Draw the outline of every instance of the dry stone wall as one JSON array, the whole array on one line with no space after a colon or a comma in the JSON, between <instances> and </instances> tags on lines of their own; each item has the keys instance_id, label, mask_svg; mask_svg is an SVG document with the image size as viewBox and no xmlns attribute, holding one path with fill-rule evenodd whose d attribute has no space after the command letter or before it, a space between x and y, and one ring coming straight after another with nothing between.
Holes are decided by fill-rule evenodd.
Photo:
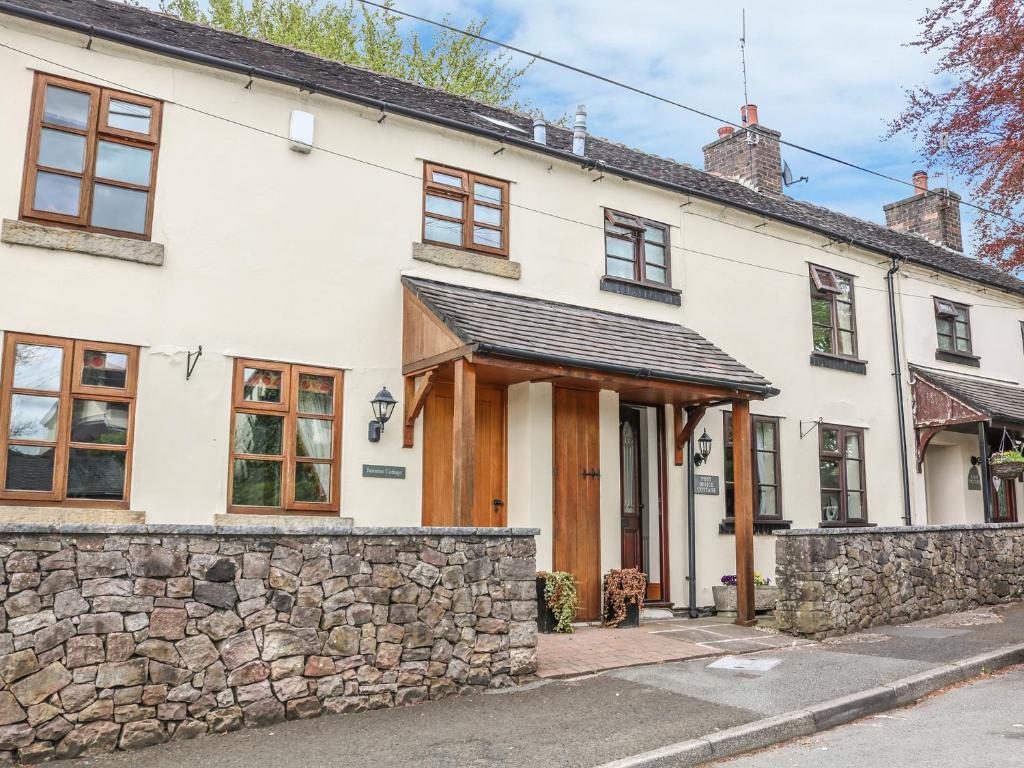
<instances>
[{"instance_id":1,"label":"dry stone wall","mask_svg":"<svg viewBox=\"0 0 1024 768\"><path fill-rule=\"evenodd\" d=\"M877 625L912 621L943 613L1018 600L1024 597L1024 524L987 524L976 525L780 531L777 539L776 572L780 595L776 613L781 631L820 639L844 634Z\"/></svg>"},{"instance_id":2,"label":"dry stone wall","mask_svg":"<svg viewBox=\"0 0 1024 768\"><path fill-rule=\"evenodd\" d=\"M299 535L290 529L159 526L124 526L102 529L68 526L10 526L0 531L0 757L34 761L140 747L292 719L420 703L468 689L509 686L530 678L536 667L535 542L533 529L314 529Z\"/></svg>"}]
</instances>

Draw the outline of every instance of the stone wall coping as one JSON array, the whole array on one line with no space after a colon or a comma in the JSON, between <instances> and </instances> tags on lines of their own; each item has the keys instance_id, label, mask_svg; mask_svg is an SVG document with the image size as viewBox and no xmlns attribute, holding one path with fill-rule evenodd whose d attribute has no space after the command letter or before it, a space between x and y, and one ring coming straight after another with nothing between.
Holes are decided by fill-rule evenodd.
<instances>
[{"instance_id":1,"label":"stone wall coping","mask_svg":"<svg viewBox=\"0 0 1024 768\"><path fill-rule=\"evenodd\" d=\"M117 525L73 523L0 523L0 536L15 534L122 535L205 535L225 537L252 536L352 536L360 537L387 536L429 536L529 537L540 535L540 528L412 527L377 527L371 526L357 527L319 523L312 523L308 526L240 525L137 524Z\"/></svg>"},{"instance_id":2,"label":"stone wall coping","mask_svg":"<svg viewBox=\"0 0 1024 768\"><path fill-rule=\"evenodd\" d=\"M1024 528L1024 523L984 523L980 524L930 525L878 527L848 527L793 529L775 531L775 535L780 537L785 536L797 537L820 536L873 535L881 534L942 533L965 531L999 530Z\"/></svg>"}]
</instances>

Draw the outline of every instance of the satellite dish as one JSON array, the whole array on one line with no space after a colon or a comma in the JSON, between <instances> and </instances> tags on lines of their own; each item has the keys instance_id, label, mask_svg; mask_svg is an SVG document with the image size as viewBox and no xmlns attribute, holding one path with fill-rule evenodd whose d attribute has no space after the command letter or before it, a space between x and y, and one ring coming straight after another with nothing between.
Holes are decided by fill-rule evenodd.
<instances>
[{"instance_id":1,"label":"satellite dish","mask_svg":"<svg viewBox=\"0 0 1024 768\"><path fill-rule=\"evenodd\" d=\"M809 182L809 177L803 176L795 180L794 179L791 169L787 162L783 159L782 164L782 177L784 185L788 187L796 183L805 182Z\"/></svg>"}]
</instances>

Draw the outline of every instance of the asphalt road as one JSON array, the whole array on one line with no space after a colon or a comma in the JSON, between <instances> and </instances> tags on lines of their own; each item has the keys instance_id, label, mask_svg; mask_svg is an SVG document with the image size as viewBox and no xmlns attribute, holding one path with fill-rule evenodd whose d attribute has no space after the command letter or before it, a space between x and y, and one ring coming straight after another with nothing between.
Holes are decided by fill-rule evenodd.
<instances>
[{"instance_id":1,"label":"asphalt road","mask_svg":"<svg viewBox=\"0 0 1024 768\"><path fill-rule=\"evenodd\" d=\"M983 768L1024 766L1024 667L1017 667L1002 673L937 694L914 706L878 715L753 755L714 763L722 768L862 768L866 766L897 766L901 768Z\"/></svg>"}]
</instances>

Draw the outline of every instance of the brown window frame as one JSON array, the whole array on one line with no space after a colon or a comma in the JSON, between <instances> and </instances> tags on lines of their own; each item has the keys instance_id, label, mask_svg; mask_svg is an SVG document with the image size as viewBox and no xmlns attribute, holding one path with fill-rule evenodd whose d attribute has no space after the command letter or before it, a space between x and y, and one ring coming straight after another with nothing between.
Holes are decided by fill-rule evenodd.
<instances>
[{"instance_id":1,"label":"brown window frame","mask_svg":"<svg viewBox=\"0 0 1024 768\"><path fill-rule=\"evenodd\" d=\"M667 224L608 208L604 208L604 270L607 278L660 288L672 287L670 228ZM630 243L633 250L633 277L629 278L611 273L608 268L609 259L623 262L627 260L609 253L608 238ZM646 261L646 243L664 248L665 261L664 265ZM647 266L665 270L665 281L658 281L647 277ZM650 229L659 229L663 234L663 242L659 243L646 238L644 233ZM610 230L610 226L629 230L633 233L628 236Z\"/></svg>"},{"instance_id":2,"label":"brown window frame","mask_svg":"<svg viewBox=\"0 0 1024 768\"><path fill-rule=\"evenodd\" d=\"M22 220L52 224L84 231L108 234L120 237L147 240L151 239L163 105L161 101L44 73L37 71L34 83L23 179L20 216ZM94 186L96 184L146 192L148 196L144 229L142 233L91 225ZM151 150L152 154L148 184L143 185L96 176L96 162L100 141ZM81 179L78 216L40 210L33 208L38 171ZM82 172L75 172L38 164L43 128L85 137L85 152ZM87 127L83 129L43 122L46 90L49 85L88 94L90 99ZM111 98L151 108L150 132L146 134L110 127L108 123Z\"/></svg>"},{"instance_id":3,"label":"brown window frame","mask_svg":"<svg viewBox=\"0 0 1024 768\"><path fill-rule=\"evenodd\" d=\"M338 369L246 358L236 358L232 386L232 404L229 431L228 493L227 504L229 513L252 514L279 514L334 515L340 511L341 450L344 372ZM239 460L274 461L282 464L280 506L255 506L234 504L234 461ZM235 448L237 414L278 415L283 417L282 438L282 451L281 455L241 454ZM331 420L334 425L329 462L322 459L296 456L297 419L304 418ZM326 502L304 502L295 500L294 466L301 463L331 464L330 480L331 486L330 500ZM298 384L303 374L332 378L334 390L333 409L332 414L298 413ZM279 372L281 376L281 403L244 400L244 371L246 367Z\"/></svg>"},{"instance_id":4,"label":"brown window frame","mask_svg":"<svg viewBox=\"0 0 1024 768\"><path fill-rule=\"evenodd\" d=\"M751 414L751 458L754 522L773 523L783 521L783 510L781 460L780 418L776 417ZM724 411L723 448L726 519L731 520L735 518L734 501L734 481L733 474L730 470L730 453L733 449L732 431L732 412ZM774 457L775 484L761 483L758 471L757 455L759 452L772 453ZM757 423L773 423L775 439L773 450L759 449L757 445ZM759 515L762 489L766 487L774 488L776 507L776 515Z\"/></svg>"},{"instance_id":5,"label":"brown window frame","mask_svg":"<svg viewBox=\"0 0 1024 768\"><path fill-rule=\"evenodd\" d=\"M0 499L6 504L115 509L128 509L130 502L138 371L138 346L12 332L4 333L2 373L0 377ZM110 451L126 454L122 500L67 498L68 466L71 449ZM101 401L128 404L128 420L125 445L82 442L72 442L71 437L73 404L75 400ZM13 445L54 447L54 481L51 491L6 490L8 446ZM59 398L59 406L56 440L33 440L13 438L9 435L12 410L12 398L15 394ZM59 390L32 389L14 386L15 349L18 343L62 348L61 386ZM82 380L86 350L93 352L108 352L127 355L125 387L108 387L85 385Z\"/></svg>"},{"instance_id":6,"label":"brown window frame","mask_svg":"<svg viewBox=\"0 0 1024 768\"><path fill-rule=\"evenodd\" d=\"M970 305L965 304L938 297L933 297L936 326L937 351L945 354L973 356L973 344L972 329L970 317ZM942 333L939 327L940 320L949 320L952 324L952 334ZM960 350L957 346L957 340L965 339L967 343L967 350ZM950 349L943 348L941 344L941 338L949 338L951 345ZM966 336L959 335L957 326L961 322L966 328ZM948 305L949 309L945 309L941 305ZM958 314L963 311L963 318Z\"/></svg>"},{"instance_id":7,"label":"brown window frame","mask_svg":"<svg viewBox=\"0 0 1024 768\"><path fill-rule=\"evenodd\" d=\"M1001 484L998 489L990 475L992 506L992 521L996 523L1017 523L1016 482L1015 478L1001 479ZM1001 490L1005 492L1006 509L1001 502L999 495Z\"/></svg>"},{"instance_id":8,"label":"brown window frame","mask_svg":"<svg viewBox=\"0 0 1024 768\"><path fill-rule=\"evenodd\" d=\"M810 293L812 313L812 348L815 354L851 359L859 359L859 343L856 316L855 280L854 276L826 267L809 264L810 280ZM829 305L830 321L828 325L816 322L814 316L814 301L827 301ZM831 351L818 349L814 332L819 328L828 328ZM847 329L839 328L838 305L849 304L850 309L851 327ZM850 333L853 350L849 353L841 352L840 333ZM840 299L844 294L841 285L844 281L849 285L848 300Z\"/></svg>"},{"instance_id":9,"label":"brown window frame","mask_svg":"<svg viewBox=\"0 0 1024 768\"><path fill-rule=\"evenodd\" d=\"M449 248L455 248L505 258L509 256L509 182L491 177L431 162L424 162L422 219L421 226L421 242ZM462 226L462 238L459 244L427 238L427 217L443 221L456 223ZM428 195L459 201L462 206L462 219L427 211ZM499 232L501 239L501 247L497 248L473 242L475 226ZM484 199L477 199L474 193L474 186L477 182L502 189L502 199L499 205ZM501 223L497 225L476 221L470 213L475 205L500 211ZM460 188L433 181L434 172L460 178L461 184Z\"/></svg>"},{"instance_id":10,"label":"brown window frame","mask_svg":"<svg viewBox=\"0 0 1024 768\"><path fill-rule=\"evenodd\" d=\"M869 525L866 474L865 428L821 423L818 428L819 488L819 512L822 516L822 525L843 527ZM822 488L820 465L823 460L837 460L840 488ZM821 500L826 491L838 492L840 501L835 521L825 519ZM852 493L860 493L862 517L850 521L848 517L848 494ZM859 473L860 489L850 491L847 467L847 461L859 461ZM860 456L856 459L848 459L845 455L846 438L850 435L858 435ZM824 440L825 431L836 431L838 435L838 451L825 451Z\"/></svg>"}]
</instances>

